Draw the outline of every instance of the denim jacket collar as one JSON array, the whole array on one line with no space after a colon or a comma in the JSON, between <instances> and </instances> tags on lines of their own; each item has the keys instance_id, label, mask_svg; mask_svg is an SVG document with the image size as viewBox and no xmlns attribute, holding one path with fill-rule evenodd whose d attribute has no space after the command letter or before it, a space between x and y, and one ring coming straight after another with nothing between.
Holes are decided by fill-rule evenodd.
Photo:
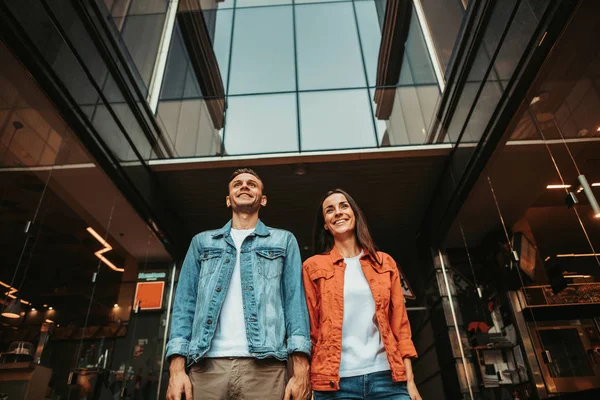
<instances>
[{"instance_id":1,"label":"denim jacket collar","mask_svg":"<svg viewBox=\"0 0 600 400\"><path fill-rule=\"evenodd\" d=\"M229 220L223 227L212 234L213 237L229 237L231 229L232 224L232 220ZM260 236L265 237L270 235L270 232L264 223L259 219L257 222L257 224L253 234Z\"/></svg>"}]
</instances>

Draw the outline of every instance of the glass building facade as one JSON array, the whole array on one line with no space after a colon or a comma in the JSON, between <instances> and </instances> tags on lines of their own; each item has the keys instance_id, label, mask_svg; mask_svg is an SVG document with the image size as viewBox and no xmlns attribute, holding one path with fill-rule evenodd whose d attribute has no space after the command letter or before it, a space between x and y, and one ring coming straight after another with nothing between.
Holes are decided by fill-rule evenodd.
<instances>
[{"instance_id":1,"label":"glass building facade","mask_svg":"<svg viewBox=\"0 0 600 400\"><path fill-rule=\"evenodd\" d=\"M288 153L422 144L427 142L427 129L431 123L440 93L417 13L411 12L406 16L409 27L400 73L392 84L384 88L396 91L392 114L386 118L377 118L374 94L378 87L377 72L385 3L372 1L246 1L229 1L217 4L209 12L211 23L207 23L224 90L222 94L226 107L223 127L219 129L212 124L205 104L214 100L214 93L204 93L198 84L179 24L175 22L157 113L164 124L177 157Z\"/></svg>"},{"instance_id":2,"label":"glass building facade","mask_svg":"<svg viewBox=\"0 0 600 400\"><path fill-rule=\"evenodd\" d=\"M230 216L222 201L231 169L250 165L265 180L270 205L260 212L266 224L290 230L297 237L303 259L311 255L313 206L325 191L338 186L351 192L366 213L376 243L399 263L408 290L407 309L419 358L414 361L415 381L424 399L496 399L597 398L600 390L600 260L600 211L594 201L600 197L599 135L600 71L596 0L91 0L86 2L47 0L0 1L0 335L0 393L11 399L164 399L170 374L164 355L180 264L193 234L222 226Z\"/></svg>"}]
</instances>

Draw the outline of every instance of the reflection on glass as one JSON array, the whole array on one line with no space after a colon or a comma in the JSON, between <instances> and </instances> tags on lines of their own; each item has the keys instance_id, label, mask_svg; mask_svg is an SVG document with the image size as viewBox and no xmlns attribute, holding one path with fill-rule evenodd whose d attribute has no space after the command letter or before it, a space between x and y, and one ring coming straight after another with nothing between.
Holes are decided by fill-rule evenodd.
<instances>
[{"instance_id":1,"label":"reflection on glass","mask_svg":"<svg viewBox=\"0 0 600 400\"><path fill-rule=\"evenodd\" d=\"M236 10L230 77L229 94L242 94L290 91L295 90L295 78L292 7L261 7Z\"/></svg>"},{"instance_id":2,"label":"reflection on glass","mask_svg":"<svg viewBox=\"0 0 600 400\"><path fill-rule=\"evenodd\" d=\"M122 38L146 86L149 85L157 56L159 44L162 34L165 17L164 12L158 14L130 15L127 17L121 33Z\"/></svg>"},{"instance_id":3,"label":"reflection on glass","mask_svg":"<svg viewBox=\"0 0 600 400\"><path fill-rule=\"evenodd\" d=\"M175 24L174 30L172 38L162 86L160 99L177 99L182 98L186 86L194 86L191 84L187 84L187 75L191 68L188 56L178 24Z\"/></svg>"},{"instance_id":4,"label":"reflection on glass","mask_svg":"<svg viewBox=\"0 0 600 400\"><path fill-rule=\"evenodd\" d=\"M223 10L217 12L213 42L213 49L215 53L222 81L225 89L228 87L230 54L231 44L231 37L233 21L233 10Z\"/></svg>"},{"instance_id":5,"label":"reflection on glass","mask_svg":"<svg viewBox=\"0 0 600 400\"><path fill-rule=\"evenodd\" d=\"M437 84L434 71L431 63L431 59L427 49L425 41L416 13L412 13L411 24L409 30L409 34L406 42L405 49L406 58L402 68L403 72L408 68L410 71L410 75L401 75L400 80L400 84Z\"/></svg>"},{"instance_id":6,"label":"reflection on glass","mask_svg":"<svg viewBox=\"0 0 600 400\"><path fill-rule=\"evenodd\" d=\"M367 71L368 84L371 88L376 85L376 79L380 45L381 41L381 28L377 13L376 4L372 1L359 1L355 3L356 13L360 35L364 60Z\"/></svg>"},{"instance_id":7,"label":"reflection on glass","mask_svg":"<svg viewBox=\"0 0 600 400\"><path fill-rule=\"evenodd\" d=\"M369 90L346 90L300 93L300 107L301 145L303 151L314 150L346 149L364 147L376 147L375 135L372 115L370 109Z\"/></svg>"},{"instance_id":8,"label":"reflection on glass","mask_svg":"<svg viewBox=\"0 0 600 400\"><path fill-rule=\"evenodd\" d=\"M355 16L351 2L307 5L300 5L296 7L296 20L298 63L299 89L304 90L334 88L366 87L366 80L360 52Z\"/></svg>"},{"instance_id":9,"label":"reflection on glass","mask_svg":"<svg viewBox=\"0 0 600 400\"><path fill-rule=\"evenodd\" d=\"M586 376L593 376L594 374L588 360L588 356L579 336L579 331L575 328L569 329L551 330L539 330L538 333L545 349L551 353L552 357L552 361L549 366L550 372L553 378L562 378Z\"/></svg>"},{"instance_id":10,"label":"reflection on glass","mask_svg":"<svg viewBox=\"0 0 600 400\"><path fill-rule=\"evenodd\" d=\"M214 126L206 104L207 99L187 99L183 100L160 101L157 113L160 119L161 126L173 145L177 156L182 157L218 155L220 151L220 132Z\"/></svg>"},{"instance_id":11,"label":"reflection on glass","mask_svg":"<svg viewBox=\"0 0 600 400\"><path fill-rule=\"evenodd\" d=\"M236 0L236 8L245 7L267 6L284 5L288 5L292 4L292 0Z\"/></svg>"},{"instance_id":12,"label":"reflection on glass","mask_svg":"<svg viewBox=\"0 0 600 400\"><path fill-rule=\"evenodd\" d=\"M466 13L462 1L456 0L420 0L422 5L430 32L444 73L446 72L455 47L456 39L458 38L463 19Z\"/></svg>"},{"instance_id":13,"label":"reflection on glass","mask_svg":"<svg viewBox=\"0 0 600 400\"><path fill-rule=\"evenodd\" d=\"M225 153L229 155L236 154L249 154L298 151L296 94L278 94L273 95L241 96L229 97L226 117L225 142Z\"/></svg>"}]
</instances>

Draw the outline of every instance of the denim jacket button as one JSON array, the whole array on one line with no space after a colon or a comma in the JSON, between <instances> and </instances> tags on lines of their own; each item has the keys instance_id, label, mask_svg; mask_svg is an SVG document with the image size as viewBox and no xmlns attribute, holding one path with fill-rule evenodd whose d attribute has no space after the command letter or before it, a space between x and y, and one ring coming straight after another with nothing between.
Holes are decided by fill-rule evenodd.
<instances>
[{"instance_id":1,"label":"denim jacket button","mask_svg":"<svg viewBox=\"0 0 600 400\"><path fill-rule=\"evenodd\" d=\"M212 324L212 320L210 319L208 319L207 322L207 324L210 324L208 325Z\"/></svg>"},{"instance_id":2,"label":"denim jacket button","mask_svg":"<svg viewBox=\"0 0 600 400\"><path fill-rule=\"evenodd\" d=\"M225 260L225 263L229 263L230 261L229 257L228 259L227 257Z\"/></svg>"},{"instance_id":3,"label":"denim jacket button","mask_svg":"<svg viewBox=\"0 0 600 400\"><path fill-rule=\"evenodd\" d=\"M215 290L218 292L222 291L221 290L221 287L217 287Z\"/></svg>"}]
</instances>

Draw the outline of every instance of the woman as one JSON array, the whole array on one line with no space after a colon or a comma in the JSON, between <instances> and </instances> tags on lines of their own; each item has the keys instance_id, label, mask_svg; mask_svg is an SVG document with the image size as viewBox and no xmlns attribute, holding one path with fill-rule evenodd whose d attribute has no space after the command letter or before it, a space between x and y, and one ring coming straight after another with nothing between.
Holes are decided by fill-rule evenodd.
<instances>
[{"instance_id":1,"label":"woman","mask_svg":"<svg viewBox=\"0 0 600 400\"><path fill-rule=\"evenodd\" d=\"M412 340L400 280L399 272L393 259L387 253L377 252L362 212L351 196L343 190L337 189L327 193L321 202L317 213L314 237L316 255L306 260L303 266L303 277L310 318L313 349L311 368L311 379L315 400L326 399L421 399L415 384L412 370L411 359L417 356Z\"/></svg>"}]
</instances>

